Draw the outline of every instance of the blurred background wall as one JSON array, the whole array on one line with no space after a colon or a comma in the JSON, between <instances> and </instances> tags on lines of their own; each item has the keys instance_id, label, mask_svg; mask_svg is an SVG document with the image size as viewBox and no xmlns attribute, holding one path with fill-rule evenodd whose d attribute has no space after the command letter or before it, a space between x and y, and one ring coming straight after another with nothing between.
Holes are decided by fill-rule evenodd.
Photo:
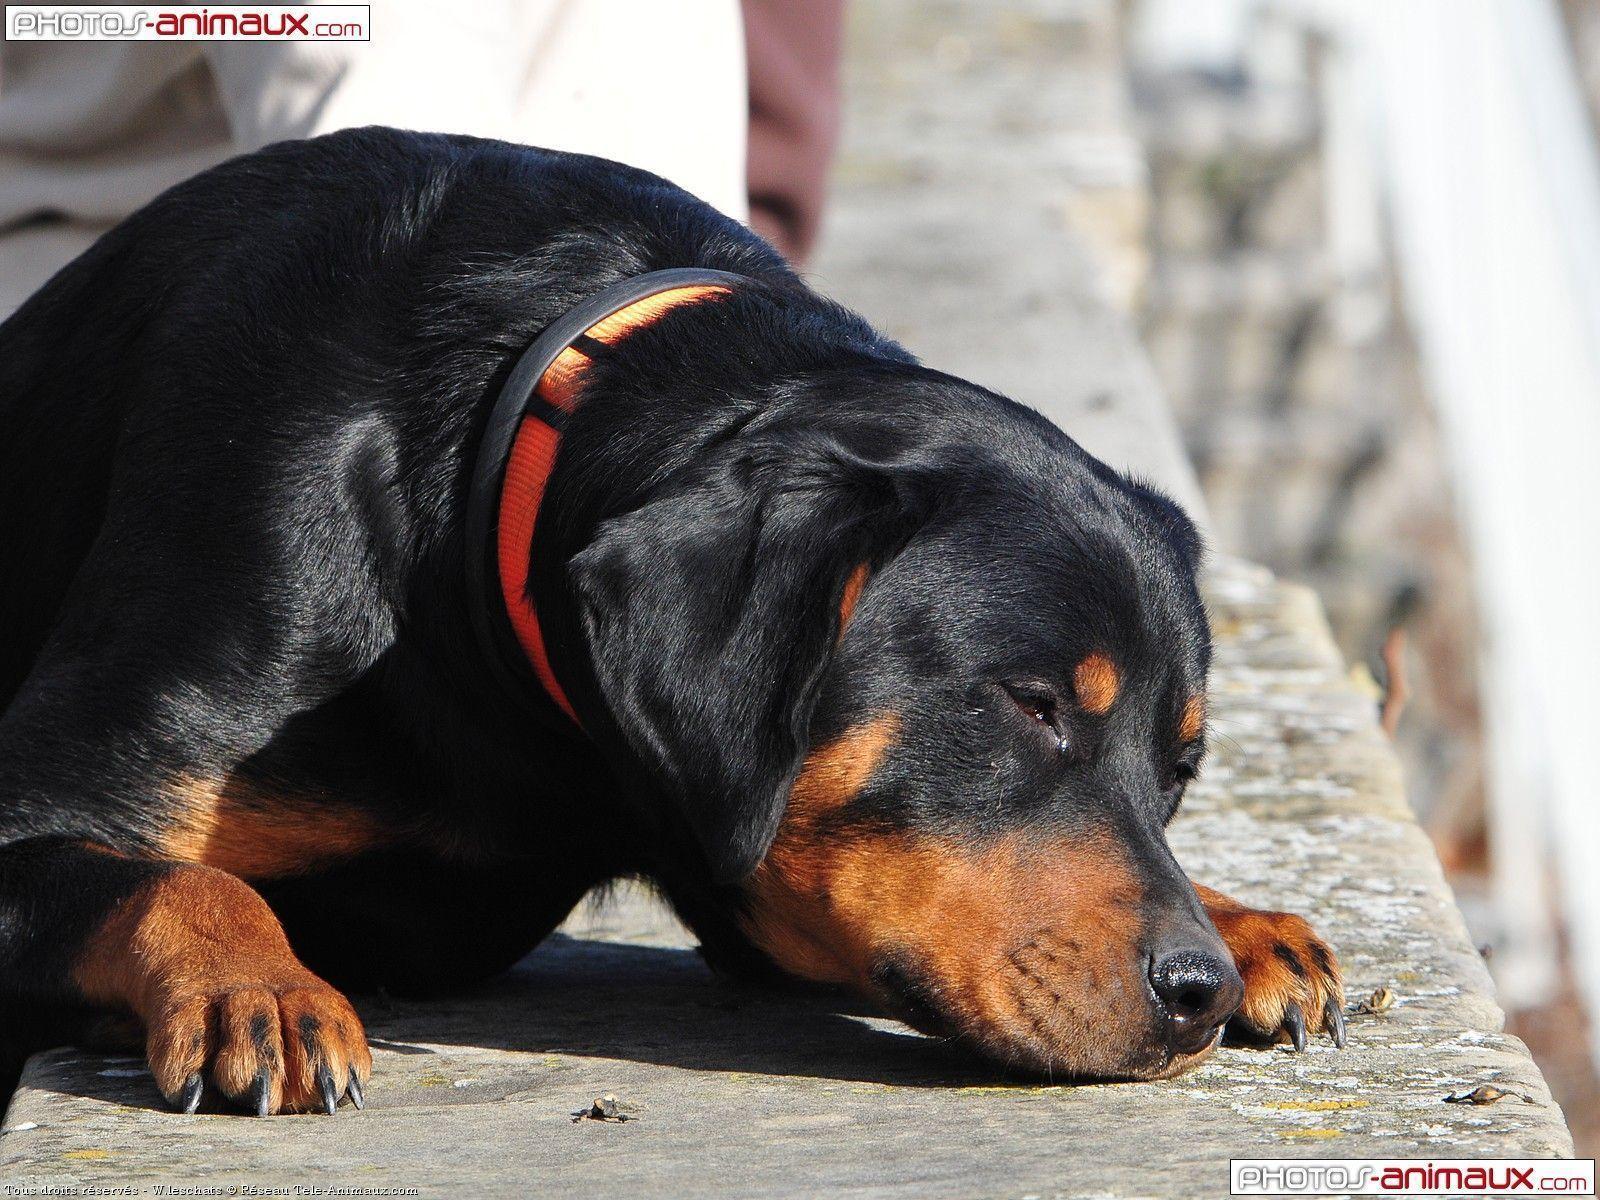
<instances>
[{"instance_id":1,"label":"blurred background wall","mask_svg":"<svg viewBox=\"0 0 1600 1200\"><path fill-rule=\"evenodd\" d=\"M1407 768L1409 791L1491 962L1515 1031L1529 1041L1589 1153L1600 1139L1592 1012L1600 991L1600 909L1586 857L1600 847L1586 785L1593 739L1593 713L1595 579L1597 502L1582 464L1600 404L1596 299L1586 279L1600 222L1594 133L1600 106L1600 0L1391 0L1124 0L1119 4L1129 93L1149 172L1148 271L1133 308L1197 465L1219 542L1318 588L1348 660L1383 709Z\"/></svg>"}]
</instances>

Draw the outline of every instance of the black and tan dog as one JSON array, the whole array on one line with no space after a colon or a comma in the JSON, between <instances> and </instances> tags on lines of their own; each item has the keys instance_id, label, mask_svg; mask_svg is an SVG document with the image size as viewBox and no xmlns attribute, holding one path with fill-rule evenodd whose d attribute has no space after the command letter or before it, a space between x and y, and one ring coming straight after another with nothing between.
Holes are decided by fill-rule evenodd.
<instances>
[{"instance_id":1,"label":"black and tan dog","mask_svg":"<svg viewBox=\"0 0 1600 1200\"><path fill-rule=\"evenodd\" d=\"M761 240L660 179L606 162L486 141L369 129L276 147L227 163L165 194L63 270L0 329L0 1018L13 1038L58 1038L114 1012L138 1018L156 1081L172 1103L192 1111L207 1085L257 1113L359 1104L371 1062L357 1014L334 986L445 989L503 969L539 942L596 883L633 874L657 882L723 968L846 985L1001 1062L1082 1077L1157 1078L1196 1064L1231 1027L1303 1045L1309 1028L1343 1039L1338 972L1330 951L1297 916L1249 910L1185 879L1162 833L1203 754L1209 634L1195 586L1197 534L1173 502L1105 467L1034 411L930 369L805 287Z\"/></svg>"}]
</instances>

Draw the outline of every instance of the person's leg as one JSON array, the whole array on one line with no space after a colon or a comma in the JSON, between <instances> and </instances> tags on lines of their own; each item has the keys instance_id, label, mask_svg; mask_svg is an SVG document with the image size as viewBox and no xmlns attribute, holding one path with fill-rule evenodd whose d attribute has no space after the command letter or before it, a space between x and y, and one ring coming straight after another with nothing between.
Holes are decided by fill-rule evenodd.
<instances>
[{"instance_id":1,"label":"person's leg","mask_svg":"<svg viewBox=\"0 0 1600 1200\"><path fill-rule=\"evenodd\" d=\"M791 261L802 265L812 251L819 232L829 169L839 130L839 75L844 0L744 0L750 107L748 178L751 226L774 242Z\"/></svg>"}]
</instances>

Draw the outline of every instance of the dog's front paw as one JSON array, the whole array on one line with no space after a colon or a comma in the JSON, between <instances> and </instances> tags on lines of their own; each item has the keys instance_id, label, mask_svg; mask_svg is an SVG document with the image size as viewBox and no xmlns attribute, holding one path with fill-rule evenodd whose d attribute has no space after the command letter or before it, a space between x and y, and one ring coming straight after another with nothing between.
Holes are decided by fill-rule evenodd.
<instances>
[{"instance_id":1,"label":"dog's front paw","mask_svg":"<svg viewBox=\"0 0 1600 1200\"><path fill-rule=\"evenodd\" d=\"M1207 888L1199 888L1206 910L1233 956L1245 988L1242 1004L1226 1028L1230 1039L1259 1043L1291 1042L1297 1051L1306 1049L1308 1033L1325 1032L1338 1048L1346 1045L1342 980L1335 954L1302 917L1287 913L1252 909Z\"/></svg>"},{"instance_id":2,"label":"dog's front paw","mask_svg":"<svg viewBox=\"0 0 1600 1200\"><path fill-rule=\"evenodd\" d=\"M170 1104L189 1114L198 1108L208 1080L228 1101L258 1115L319 1110L332 1114L346 1095L358 1108L363 1106L363 1088L373 1064L361 1022L345 996L302 968L286 976L198 981L173 989L147 1025L146 1054L155 1081Z\"/></svg>"}]
</instances>

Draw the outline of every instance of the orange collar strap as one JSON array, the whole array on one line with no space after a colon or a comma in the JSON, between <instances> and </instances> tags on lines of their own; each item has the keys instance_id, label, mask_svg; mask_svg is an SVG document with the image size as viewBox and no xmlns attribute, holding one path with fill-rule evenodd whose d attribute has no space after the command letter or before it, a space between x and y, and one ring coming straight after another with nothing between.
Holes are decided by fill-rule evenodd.
<instances>
[{"instance_id":1,"label":"orange collar strap","mask_svg":"<svg viewBox=\"0 0 1600 1200\"><path fill-rule=\"evenodd\" d=\"M467 514L467 564L470 608L479 640L506 683L523 695L527 686L507 659L520 658L532 671L544 693L581 731L581 724L551 665L537 611L528 589L531 551L541 503L558 455L564 425L579 403L587 367L609 348L679 306L731 291L746 277L713 270L677 269L648 273L599 292L550 324L520 357L495 403L478 451Z\"/></svg>"}]
</instances>

